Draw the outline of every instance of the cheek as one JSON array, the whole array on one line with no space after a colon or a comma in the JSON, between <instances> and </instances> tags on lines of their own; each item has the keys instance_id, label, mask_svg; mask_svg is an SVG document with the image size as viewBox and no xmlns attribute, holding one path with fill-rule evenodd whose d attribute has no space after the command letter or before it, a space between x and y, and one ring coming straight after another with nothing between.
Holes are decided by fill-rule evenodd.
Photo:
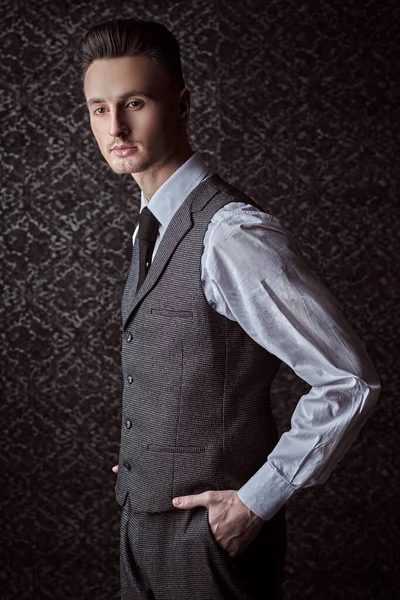
<instances>
[{"instance_id":1,"label":"cheek","mask_svg":"<svg viewBox=\"0 0 400 600\"><path fill-rule=\"evenodd\" d=\"M92 132L97 141L98 138L98 124L93 121L90 122Z\"/></svg>"},{"instance_id":2,"label":"cheek","mask_svg":"<svg viewBox=\"0 0 400 600\"><path fill-rule=\"evenodd\" d=\"M140 133L144 134L148 140L153 140L156 145L159 145L162 139L169 137L171 129L171 117L158 111L153 113L149 113L143 120L140 125Z\"/></svg>"},{"instance_id":3,"label":"cheek","mask_svg":"<svg viewBox=\"0 0 400 600\"><path fill-rule=\"evenodd\" d=\"M91 128L94 136L99 146L101 147L105 145L105 138L106 136L104 132L104 127L101 126L102 124L98 122L91 122Z\"/></svg>"},{"instance_id":4,"label":"cheek","mask_svg":"<svg viewBox=\"0 0 400 600\"><path fill-rule=\"evenodd\" d=\"M156 113L148 112L145 114L143 113L136 121L135 125L144 133L146 133L149 135L156 135L157 130L159 130L159 115Z\"/></svg>"}]
</instances>

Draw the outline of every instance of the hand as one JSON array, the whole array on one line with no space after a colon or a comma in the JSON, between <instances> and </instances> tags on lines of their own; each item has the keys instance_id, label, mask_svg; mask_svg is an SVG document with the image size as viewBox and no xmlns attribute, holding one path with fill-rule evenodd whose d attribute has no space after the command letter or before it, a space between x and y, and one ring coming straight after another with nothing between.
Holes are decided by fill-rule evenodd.
<instances>
[{"instance_id":1,"label":"hand","mask_svg":"<svg viewBox=\"0 0 400 600\"><path fill-rule=\"evenodd\" d=\"M118 465L114 465L116 466L112 467L112 471L116 473L118 473Z\"/></svg>"},{"instance_id":2,"label":"hand","mask_svg":"<svg viewBox=\"0 0 400 600\"><path fill-rule=\"evenodd\" d=\"M232 558L242 553L259 532L262 526L266 521L249 509L240 499L236 490L229 490L217 491L209 490L199 494L184 496L172 499L173 505L181 509L190 509L196 506L204 506L208 508L209 522L211 530L218 543L226 550ZM176 502L181 499L180 505Z\"/></svg>"}]
</instances>

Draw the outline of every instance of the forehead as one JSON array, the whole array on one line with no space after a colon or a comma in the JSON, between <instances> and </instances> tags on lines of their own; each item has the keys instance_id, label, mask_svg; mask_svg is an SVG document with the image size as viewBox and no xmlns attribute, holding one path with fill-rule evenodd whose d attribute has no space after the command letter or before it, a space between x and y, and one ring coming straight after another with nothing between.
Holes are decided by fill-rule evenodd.
<instances>
[{"instance_id":1,"label":"forehead","mask_svg":"<svg viewBox=\"0 0 400 600\"><path fill-rule=\"evenodd\" d=\"M168 84L168 78L167 73L150 59L142 56L136 56L134 57L123 57L108 59L102 59L93 61L87 70L84 81L84 92L87 100L91 97L100 97L110 101L122 95L131 89L143 90L155 95Z\"/></svg>"}]
</instances>

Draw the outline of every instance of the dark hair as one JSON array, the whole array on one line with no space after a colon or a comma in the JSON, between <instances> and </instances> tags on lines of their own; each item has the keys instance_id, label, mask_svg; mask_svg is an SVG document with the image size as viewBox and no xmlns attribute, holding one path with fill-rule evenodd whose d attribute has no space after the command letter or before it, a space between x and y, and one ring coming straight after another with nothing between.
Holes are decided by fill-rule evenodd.
<instances>
[{"instance_id":1,"label":"dark hair","mask_svg":"<svg viewBox=\"0 0 400 600\"><path fill-rule=\"evenodd\" d=\"M153 21L147 21L130 17L129 19L115 19L97 24L90 28L80 40L80 46L81 72L83 81L90 64L95 60L131 56L145 56L169 71L173 84L179 91L185 87L182 71L179 44L176 38L163 24Z\"/></svg>"}]
</instances>

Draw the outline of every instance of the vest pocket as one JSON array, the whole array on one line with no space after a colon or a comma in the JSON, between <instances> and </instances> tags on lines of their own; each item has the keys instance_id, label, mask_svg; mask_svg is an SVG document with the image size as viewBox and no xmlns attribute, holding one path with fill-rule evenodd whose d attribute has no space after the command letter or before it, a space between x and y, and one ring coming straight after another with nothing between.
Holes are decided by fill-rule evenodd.
<instances>
[{"instance_id":1,"label":"vest pocket","mask_svg":"<svg viewBox=\"0 0 400 600\"><path fill-rule=\"evenodd\" d=\"M153 443L148 443L146 449L155 452L181 453L194 453L205 452L205 447L199 446L175 446L165 445Z\"/></svg>"},{"instance_id":2,"label":"vest pocket","mask_svg":"<svg viewBox=\"0 0 400 600\"><path fill-rule=\"evenodd\" d=\"M185 310L162 308L153 308L155 307L151 308L151 313L157 315L159 315L167 317L175 317L192 318L193 316L193 311L191 310Z\"/></svg>"}]
</instances>

